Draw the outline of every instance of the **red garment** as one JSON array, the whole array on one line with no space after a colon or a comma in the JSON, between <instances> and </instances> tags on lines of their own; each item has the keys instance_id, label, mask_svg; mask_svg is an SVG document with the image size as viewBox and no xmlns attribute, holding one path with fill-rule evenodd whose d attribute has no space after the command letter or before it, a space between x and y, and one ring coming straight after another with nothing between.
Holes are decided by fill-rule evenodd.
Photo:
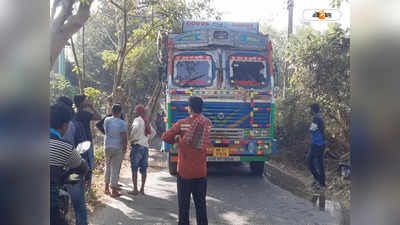
<instances>
[{"instance_id":1,"label":"red garment","mask_svg":"<svg viewBox=\"0 0 400 225\"><path fill-rule=\"evenodd\" d=\"M146 117L146 112L144 107L141 105L137 105L135 109L136 113L140 116L141 116L145 123L145 136L147 136L151 134L151 129L149 120L147 116Z\"/></svg>"},{"instance_id":2,"label":"red garment","mask_svg":"<svg viewBox=\"0 0 400 225\"><path fill-rule=\"evenodd\" d=\"M162 137L163 140L170 144L175 144L175 137L179 134L182 138L178 146L178 168L177 168L179 176L185 179L191 179L205 177L207 174L207 163L206 165L207 148L210 144L209 134L212 122L202 115L200 114L195 114L190 117L180 120L170 129L165 132Z\"/></svg>"}]
</instances>

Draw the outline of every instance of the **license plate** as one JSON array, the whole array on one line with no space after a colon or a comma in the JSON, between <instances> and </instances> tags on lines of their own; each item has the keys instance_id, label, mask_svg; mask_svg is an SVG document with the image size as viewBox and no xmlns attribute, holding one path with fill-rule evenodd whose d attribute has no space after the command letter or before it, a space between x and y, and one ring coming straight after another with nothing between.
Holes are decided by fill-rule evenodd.
<instances>
[{"instance_id":1,"label":"license plate","mask_svg":"<svg viewBox=\"0 0 400 225\"><path fill-rule=\"evenodd\" d=\"M230 149L228 148L214 148L213 151L213 157L220 158L225 157L229 157L230 151Z\"/></svg>"},{"instance_id":2,"label":"license plate","mask_svg":"<svg viewBox=\"0 0 400 225\"><path fill-rule=\"evenodd\" d=\"M207 159L208 162L235 162L240 161L240 157L238 156L231 156L223 158L214 157L212 156L208 156Z\"/></svg>"}]
</instances>

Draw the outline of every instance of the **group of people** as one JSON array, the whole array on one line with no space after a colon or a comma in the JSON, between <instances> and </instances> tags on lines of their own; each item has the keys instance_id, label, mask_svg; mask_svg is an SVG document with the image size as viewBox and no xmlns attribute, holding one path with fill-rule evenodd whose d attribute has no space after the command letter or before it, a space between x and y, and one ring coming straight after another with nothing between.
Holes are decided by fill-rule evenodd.
<instances>
[{"instance_id":1,"label":"group of people","mask_svg":"<svg viewBox=\"0 0 400 225\"><path fill-rule=\"evenodd\" d=\"M202 225L208 224L206 205L207 182L206 175L207 175L206 150L210 143L209 135L211 127L211 121L201 114L203 105L203 100L199 97L191 97L189 100L189 117L179 121L171 128L162 134L162 139L169 144L178 144L179 151L177 185L179 213L179 225L189 225L189 213L191 194L193 197L196 209L197 224ZM137 106L135 110L135 118L132 124L130 135L127 135L127 127L126 122L121 119L121 107L115 104L112 109L112 116L108 117L104 120L105 148L106 163L105 178L105 193L113 197L117 197L121 195L118 183L119 174L123 157L126 154L128 139L131 146L130 157L132 173L133 189L128 194L136 195L139 193L144 194L144 189L146 180L149 152L149 140L155 136L156 132L150 124L150 123L143 106ZM142 178L140 192L137 183L137 179L139 168Z\"/></svg>"},{"instance_id":2,"label":"group of people","mask_svg":"<svg viewBox=\"0 0 400 225\"><path fill-rule=\"evenodd\" d=\"M49 141L50 157L49 161L51 176L50 196L51 200L51 224L67 224L61 213L60 200L58 190L61 184L62 170L65 166L76 171L82 179L78 184L72 185L69 189L75 213L77 225L87 225L85 197L85 189L90 188L91 174L94 167L93 146L84 157L80 155L73 149L82 141L92 141L89 121L102 119L93 104L89 103L84 95L74 96L74 102L78 112L73 112L72 101L66 97L59 98L56 104L50 107L50 137ZM210 120L201 114L203 109L203 100L199 97L190 97L188 103L189 117L179 121L162 134L162 139L169 144L176 144L178 148L177 188L179 212L179 225L189 225L189 212L191 196L193 196L196 211L197 225L203 225L208 224L206 204L207 184L207 147L211 145L209 137L212 124ZM104 193L113 197L119 197L121 188L118 183L121 164L129 149L129 155L132 173L133 190L127 192L132 195L143 194L147 175L149 151L149 140L155 136L156 132L150 124L145 108L139 104L135 109L135 118L132 124L131 131L128 136L127 125L122 116L122 106L117 104L112 106L112 114L104 119L103 126L104 130L105 168L105 188ZM313 119L309 130L311 134L312 145L308 155L308 161L309 167L319 186L325 187L325 176L323 164L323 155L325 144L324 123L319 113L319 104L314 104L310 106ZM140 191L137 184L138 170L142 176L142 181Z\"/></svg>"},{"instance_id":3,"label":"group of people","mask_svg":"<svg viewBox=\"0 0 400 225\"><path fill-rule=\"evenodd\" d=\"M67 224L63 214L63 207L62 198L59 194L59 190L64 186L64 178L65 170L76 170L74 172L80 175L77 183L67 185L67 189L70 195L75 214L77 225L87 225L87 214L85 196L85 190L90 189L92 177L92 172L94 168L94 152L92 143L89 150L82 155L78 154L75 148L81 143L87 141L92 142L92 135L90 127L90 122L94 120L100 120L101 116L96 110L94 105L90 103L85 95L78 95L74 97L74 101L77 111L75 112L73 108L73 104L72 100L65 96L58 98L56 103L50 107L50 130L49 147L50 185L51 224Z\"/></svg>"},{"instance_id":4,"label":"group of people","mask_svg":"<svg viewBox=\"0 0 400 225\"><path fill-rule=\"evenodd\" d=\"M140 193L144 195L144 190L147 174L149 150L149 141L155 136L156 132L151 125L146 113L145 108L141 105L136 106L135 111L135 118L133 122L130 134L128 136L127 124L122 117L122 109L121 105L117 104L112 106L112 115L106 118L103 125L104 129L104 133L105 165L105 188L104 193L113 197L117 197L121 195L120 191L121 187L118 183L121 166L124 157L127 153L128 143L129 142L131 148L129 156L131 164L133 189L127 193L137 195L139 191L137 183L138 171L140 171L142 178Z\"/></svg>"},{"instance_id":5,"label":"group of people","mask_svg":"<svg viewBox=\"0 0 400 225\"><path fill-rule=\"evenodd\" d=\"M147 172L148 162L148 154L149 140L155 136L156 132L150 124L145 108L141 105L136 106L135 113L135 118L133 122L131 131L128 137L127 125L123 118L121 105L117 104L112 106L112 114L103 119L93 104L89 102L85 95L76 95L73 103L70 98L63 96L57 99L56 103L50 107L49 153L50 181L50 199L51 213L50 217L51 223L59 225L68 224L63 213L64 209L63 200L60 194L60 189L66 186L71 199L75 214L76 221L76 225L87 225L87 213L85 197L85 192L90 189L92 177L92 172L94 168L94 153L91 127L90 125L91 121L103 121L104 135L105 173L104 179L105 183L105 188L104 193L113 197L117 197L122 194L118 191L122 189L118 183L121 165L128 148L128 143L131 147L130 156L132 173L133 189L127 193L135 195L140 193L144 194L144 190ZM78 181L73 184L64 184L66 170L71 171L79 175ZM74 149L81 143L87 141L91 142L90 149L81 155ZM142 184L139 192L137 182L137 174L139 170L142 176ZM75 103L76 113L73 107Z\"/></svg>"}]
</instances>

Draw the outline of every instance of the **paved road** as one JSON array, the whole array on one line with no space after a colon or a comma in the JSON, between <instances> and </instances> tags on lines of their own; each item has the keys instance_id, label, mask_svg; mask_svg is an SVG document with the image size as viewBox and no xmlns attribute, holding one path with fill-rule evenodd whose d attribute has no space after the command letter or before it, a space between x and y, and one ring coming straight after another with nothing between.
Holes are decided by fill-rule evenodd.
<instances>
[{"instance_id":1,"label":"paved road","mask_svg":"<svg viewBox=\"0 0 400 225\"><path fill-rule=\"evenodd\" d=\"M267 179L251 176L246 165L240 166L225 166L213 168L209 168L208 184L207 205L209 224L233 224L237 225L246 224L281 225L338 225L338 219L325 212L313 207L311 203L296 196L270 183ZM117 199L106 197L105 207L98 210L91 218L91 224L100 225L114 225L177 224L177 213L176 178L169 175L165 161L165 154L154 151L151 154L151 172L148 176L146 195L133 196L126 194ZM128 190L132 187L129 168L123 168L120 181L124 184L124 189ZM192 224L196 224L195 219L195 210L192 200L190 213Z\"/></svg>"}]
</instances>

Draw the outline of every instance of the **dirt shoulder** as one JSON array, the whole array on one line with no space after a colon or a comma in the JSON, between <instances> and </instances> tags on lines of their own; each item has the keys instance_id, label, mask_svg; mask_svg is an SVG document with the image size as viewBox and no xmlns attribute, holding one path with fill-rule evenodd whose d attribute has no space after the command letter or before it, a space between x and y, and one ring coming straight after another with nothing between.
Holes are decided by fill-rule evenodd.
<instances>
[{"instance_id":1,"label":"dirt shoulder","mask_svg":"<svg viewBox=\"0 0 400 225\"><path fill-rule=\"evenodd\" d=\"M306 152L296 152L288 150L282 149L277 154L272 156L268 164L280 170L285 174L292 178L287 178L288 182L292 182L297 185L299 190L305 190L305 193L309 193L312 194L313 192L310 186L314 179L313 178L309 170L306 166L306 161L305 156ZM325 193L327 198L340 202L345 208L350 208L350 189L351 181L343 179L339 176L338 169L338 161L325 157L324 161L325 165L326 177L326 181L327 187ZM291 192L292 191L296 191L296 188L292 188ZM294 179L296 181L289 181ZM299 157L300 154L303 157Z\"/></svg>"}]
</instances>

